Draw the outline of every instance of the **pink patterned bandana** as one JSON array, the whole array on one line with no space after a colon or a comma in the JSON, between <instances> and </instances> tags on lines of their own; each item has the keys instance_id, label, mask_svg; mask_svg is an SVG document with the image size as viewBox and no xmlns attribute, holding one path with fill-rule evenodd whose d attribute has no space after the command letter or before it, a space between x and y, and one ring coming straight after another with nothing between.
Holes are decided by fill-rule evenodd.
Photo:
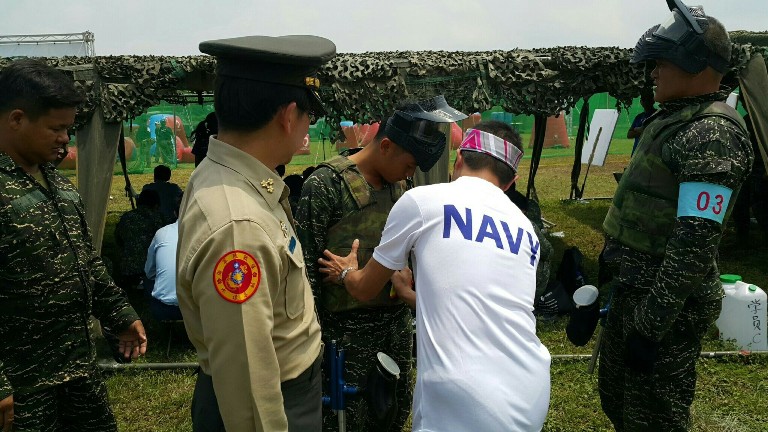
<instances>
[{"instance_id":1,"label":"pink patterned bandana","mask_svg":"<svg viewBox=\"0 0 768 432\"><path fill-rule=\"evenodd\" d=\"M466 150L479 152L487 154L503 162L513 169L516 174L517 169L524 152L511 143L489 133L474 129L468 129L465 137L459 148L462 151Z\"/></svg>"}]
</instances>

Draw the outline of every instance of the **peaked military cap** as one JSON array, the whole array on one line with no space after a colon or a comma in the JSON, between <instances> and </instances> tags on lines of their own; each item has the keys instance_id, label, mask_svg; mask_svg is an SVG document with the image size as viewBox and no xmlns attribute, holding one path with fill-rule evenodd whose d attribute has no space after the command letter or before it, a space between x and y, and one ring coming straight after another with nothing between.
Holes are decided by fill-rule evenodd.
<instances>
[{"instance_id":1,"label":"peaked military cap","mask_svg":"<svg viewBox=\"0 0 768 432\"><path fill-rule=\"evenodd\" d=\"M336 44L325 38L308 35L289 35L276 37L266 36L251 36L205 41L199 44L199 51L217 57L216 73L221 76L238 78L261 82L299 87L307 89L311 95L310 101L314 113L322 115L327 112L321 102L318 93L320 85L317 75L318 68L336 55Z\"/></svg>"}]
</instances>

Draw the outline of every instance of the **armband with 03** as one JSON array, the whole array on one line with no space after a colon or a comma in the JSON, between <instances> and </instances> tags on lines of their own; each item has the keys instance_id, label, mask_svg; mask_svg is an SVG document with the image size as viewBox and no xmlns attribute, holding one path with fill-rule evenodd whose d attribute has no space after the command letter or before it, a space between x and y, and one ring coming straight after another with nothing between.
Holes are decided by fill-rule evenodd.
<instances>
[{"instance_id":1,"label":"armband with 03","mask_svg":"<svg viewBox=\"0 0 768 432\"><path fill-rule=\"evenodd\" d=\"M339 275L338 278L339 283L343 285L346 277L350 271L357 270L353 267L350 267L343 269Z\"/></svg>"}]
</instances>

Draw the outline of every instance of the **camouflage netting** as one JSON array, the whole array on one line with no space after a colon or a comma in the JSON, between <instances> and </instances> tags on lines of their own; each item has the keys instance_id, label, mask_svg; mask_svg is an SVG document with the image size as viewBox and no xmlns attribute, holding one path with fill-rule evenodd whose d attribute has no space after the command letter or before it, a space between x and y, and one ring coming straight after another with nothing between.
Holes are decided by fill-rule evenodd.
<instances>
[{"instance_id":1,"label":"camouflage netting","mask_svg":"<svg viewBox=\"0 0 768 432\"><path fill-rule=\"evenodd\" d=\"M581 97L600 92L609 92L627 106L645 82L643 67L631 65L628 60L631 50L615 48L594 48L560 47L550 49L531 51L449 52L386 52L355 54L341 54L321 69L321 82L331 88L323 94L332 110L330 123L342 116L360 122L379 120L390 114L395 104L404 99L420 99L443 93L453 107L465 112L483 111L498 104L506 111L521 114L541 114L554 115L564 110L569 111Z\"/></svg>"},{"instance_id":2,"label":"camouflage netting","mask_svg":"<svg viewBox=\"0 0 768 432\"><path fill-rule=\"evenodd\" d=\"M616 98L618 108L627 107L643 86L650 84L642 66L629 64L632 50L613 47L557 47L548 49L477 52L373 52L358 54L339 54L320 70L321 94L330 111L328 123L334 127L332 139L340 132L337 125L342 118L359 122L382 120L403 100L426 98L443 93L451 105L467 113L486 110L496 104L511 113L554 115L571 109L585 96L605 92ZM50 58L45 60L51 65L72 71L78 86L87 97L78 120L79 127L88 120L97 106L101 106L106 122L114 122L134 118L162 100L173 103L187 103L183 93L211 91L215 68L215 59L209 56L165 57L149 56L109 56L88 58L78 57ZM766 48L757 44L736 45L732 60L733 70L739 71L755 52L766 53ZM751 37L750 41L759 42L765 33L748 33L737 37ZM0 57L0 70L12 60Z\"/></svg>"},{"instance_id":3,"label":"camouflage netting","mask_svg":"<svg viewBox=\"0 0 768 432\"><path fill-rule=\"evenodd\" d=\"M209 56L166 57L158 56L105 56L103 57L64 57L43 59L49 64L58 68L72 71L77 87L83 91L86 101L79 111L76 127L81 127L92 115L97 105L102 106L104 118L108 122L115 122L134 118L146 112L149 107L157 105L163 100L172 103L183 102L179 91L202 90L209 90L197 82L205 79L189 80L188 76L213 76L215 68L215 59ZM0 58L0 71L13 59ZM96 85L97 78L101 85Z\"/></svg>"},{"instance_id":4,"label":"camouflage netting","mask_svg":"<svg viewBox=\"0 0 768 432\"><path fill-rule=\"evenodd\" d=\"M729 32L732 42L738 44L747 44L764 47L768 47L768 32L759 32L737 31L732 31L734 32Z\"/></svg>"}]
</instances>

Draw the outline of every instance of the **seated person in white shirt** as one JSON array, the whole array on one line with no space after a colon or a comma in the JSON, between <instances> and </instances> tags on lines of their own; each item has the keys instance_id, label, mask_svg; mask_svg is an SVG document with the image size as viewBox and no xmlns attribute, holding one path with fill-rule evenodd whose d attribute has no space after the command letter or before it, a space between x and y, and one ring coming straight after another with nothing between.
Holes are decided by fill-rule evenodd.
<instances>
[{"instance_id":1,"label":"seated person in white shirt","mask_svg":"<svg viewBox=\"0 0 768 432\"><path fill-rule=\"evenodd\" d=\"M156 233L148 249L147 258L144 269L148 286L144 287L151 293L150 300L150 312L157 321L182 320L182 316L178 304L176 292L176 252L178 240L178 220L159 229ZM175 213L179 212L177 207Z\"/></svg>"}]
</instances>

